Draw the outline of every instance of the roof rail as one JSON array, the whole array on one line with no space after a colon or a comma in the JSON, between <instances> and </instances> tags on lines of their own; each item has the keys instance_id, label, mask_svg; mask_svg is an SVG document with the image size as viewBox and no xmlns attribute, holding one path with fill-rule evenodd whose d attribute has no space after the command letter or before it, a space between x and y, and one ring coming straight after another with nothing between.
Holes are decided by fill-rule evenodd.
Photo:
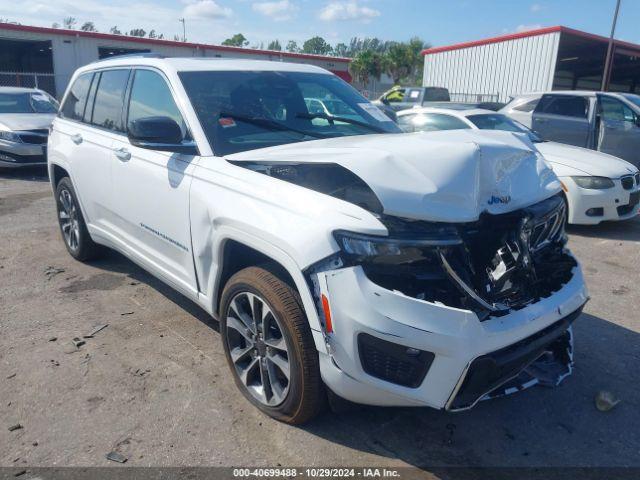
<instances>
[{"instance_id":1,"label":"roof rail","mask_svg":"<svg viewBox=\"0 0 640 480\"><path fill-rule=\"evenodd\" d=\"M107 58L105 58L94 61L90 63L93 64L115 59L130 58L166 58L166 56L158 53L150 52L142 52L138 53L134 53L117 55Z\"/></svg>"}]
</instances>

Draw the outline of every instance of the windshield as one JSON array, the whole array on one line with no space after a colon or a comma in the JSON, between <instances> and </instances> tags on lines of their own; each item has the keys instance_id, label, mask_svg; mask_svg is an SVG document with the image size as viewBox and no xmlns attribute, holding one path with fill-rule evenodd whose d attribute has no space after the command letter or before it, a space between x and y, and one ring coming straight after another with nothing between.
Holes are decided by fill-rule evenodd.
<instances>
[{"instance_id":1,"label":"windshield","mask_svg":"<svg viewBox=\"0 0 640 480\"><path fill-rule=\"evenodd\" d=\"M470 115L466 117L481 130L494 130L507 131L527 134L532 142L540 142L542 141L538 134L528 128L522 124L502 114L480 114L476 115Z\"/></svg>"},{"instance_id":2,"label":"windshield","mask_svg":"<svg viewBox=\"0 0 640 480\"><path fill-rule=\"evenodd\" d=\"M400 129L380 110L359 94L356 90L336 76L318 73L255 71L199 71L179 73L180 77L207 137L217 155L225 155L255 149L322 138L383 133L401 133Z\"/></svg>"},{"instance_id":3,"label":"windshield","mask_svg":"<svg viewBox=\"0 0 640 480\"><path fill-rule=\"evenodd\" d=\"M56 113L58 108L57 102L43 92L22 92L20 93L0 93L0 113Z\"/></svg>"},{"instance_id":4,"label":"windshield","mask_svg":"<svg viewBox=\"0 0 640 480\"><path fill-rule=\"evenodd\" d=\"M634 94L622 94L623 97L627 100L631 102L637 106L640 107L640 95Z\"/></svg>"}]
</instances>

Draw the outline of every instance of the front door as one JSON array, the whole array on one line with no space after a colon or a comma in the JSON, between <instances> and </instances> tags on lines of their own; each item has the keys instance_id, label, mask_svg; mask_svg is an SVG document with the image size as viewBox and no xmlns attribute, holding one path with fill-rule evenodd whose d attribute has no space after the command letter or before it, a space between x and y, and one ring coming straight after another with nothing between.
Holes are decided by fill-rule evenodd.
<instances>
[{"instance_id":1,"label":"front door","mask_svg":"<svg viewBox=\"0 0 640 480\"><path fill-rule=\"evenodd\" d=\"M545 94L536 107L532 116L532 129L538 133L543 139L587 148L591 137L591 128L589 118L589 101L586 97L564 94Z\"/></svg>"},{"instance_id":2,"label":"front door","mask_svg":"<svg viewBox=\"0 0 640 480\"><path fill-rule=\"evenodd\" d=\"M598 100L599 121L598 126L598 150L618 157L628 161L636 166L640 166L640 116L634 112L631 108L618 99L605 95L599 95Z\"/></svg>"},{"instance_id":3,"label":"front door","mask_svg":"<svg viewBox=\"0 0 640 480\"><path fill-rule=\"evenodd\" d=\"M113 177L113 192L119 215L117 227L132 255L157 274L187 293L195 294L197 290L191 245L191 237L189 217L189 195L193 171L198 157L137 147L132 145L126 137L113 143L114 172ZM174 100L173 94L164 76L155 70L147 69L135 69L128 104L127 127L133 121L145 117L166 116L175 120L182 128L185 138L190 136L183 118Z\"/></svg>"}]
</instances>

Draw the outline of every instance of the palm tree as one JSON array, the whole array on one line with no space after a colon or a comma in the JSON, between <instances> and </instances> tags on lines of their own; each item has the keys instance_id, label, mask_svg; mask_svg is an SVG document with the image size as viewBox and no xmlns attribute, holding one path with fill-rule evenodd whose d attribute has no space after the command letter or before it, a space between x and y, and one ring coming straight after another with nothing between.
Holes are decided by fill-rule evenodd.
<instances>
[{"instance_id":1,"label":"palm tree","mask_svg":"<svg viewBox=\"0 0 640 480\"><path fill-rule=\"evenodd\" d=\"M357 81L365 87L368 85L370 79L373 78L379 80L385 69L385 60L383 56L376 52L370 50L366 50L358 53L353 59L349 67L351 73Z\"/></svg>"}]
</instances>

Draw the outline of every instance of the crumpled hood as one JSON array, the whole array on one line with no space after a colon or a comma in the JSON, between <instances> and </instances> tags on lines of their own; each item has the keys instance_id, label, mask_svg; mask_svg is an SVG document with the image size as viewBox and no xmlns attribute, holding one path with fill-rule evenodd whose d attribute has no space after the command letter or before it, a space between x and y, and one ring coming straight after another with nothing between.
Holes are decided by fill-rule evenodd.
<instances>
[{"instance_id":1,"label":"crumpled hood","mask_svg":"<svg viewBox=\"0 0 640 480\"><path fill-rule=\"evenodd\" d=\"M635 173L638 169L630 163L617 157L600 152L579 147L553 142L543 142L535 145L536 147L548 162L552 164L559 164L576 169L587 174L597 176L602 176L612 178L619 178L620 176Z\"/></svg>"},{"instance_id":2,"label":"crumpled hood","mask_svg":"<svg viewBox=\"0 0 640 480\"><path fill-rule=\"evenodd\" d=\"M467 222L477 220L483 211L495 214L509 212L544 200L560 190L560 184L555 175L525 135L502 132L475 131L471 130L356 136L317 140L237 153L226 157L233 162L298 163L336 163L352 171L370 187L382 203L385 214L414 219L449 222Z\"/></svg>"},{"instance_id":3,"label":"crumpled hood","mask_svg":"<svg viewBox=\"0 0 640 480\"><path fill-rule=\"evenodd\" d=\"M9 130L16 131L42 129L48 129L56 115L54 114L47 114L26 113L22 114L0 114L0 130Z\"/></svg>"}]
</instances>

